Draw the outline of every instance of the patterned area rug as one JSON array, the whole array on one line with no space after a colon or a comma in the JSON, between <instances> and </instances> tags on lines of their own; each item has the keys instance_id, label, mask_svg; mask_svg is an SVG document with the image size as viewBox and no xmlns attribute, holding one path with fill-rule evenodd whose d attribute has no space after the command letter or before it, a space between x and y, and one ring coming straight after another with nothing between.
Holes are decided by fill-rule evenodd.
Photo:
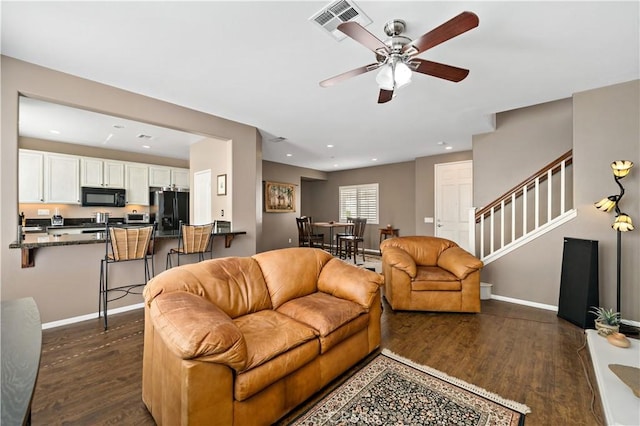
<instances>
[{"instance_id":1,"label":"patterned area rug","mask_svg":"<svg viewBox=\"0 0 640 426\"><path fill-rule=\"evenodd\" d=\"M421 366L388 351L384 350L378 356L290 424L298 426L311 425L518 425L523 425L525 416L531 410L525 405L508 400L426 366Z\"/></svg>"}]
</instances>

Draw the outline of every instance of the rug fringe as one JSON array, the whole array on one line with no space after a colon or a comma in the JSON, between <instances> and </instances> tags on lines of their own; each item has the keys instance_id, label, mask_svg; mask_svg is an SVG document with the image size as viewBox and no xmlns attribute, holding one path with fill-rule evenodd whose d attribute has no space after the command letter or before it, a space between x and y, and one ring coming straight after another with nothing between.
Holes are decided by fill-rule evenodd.
<instances>
[{"instance_id":1,"label":"rug fringe","mask_svg":"<svg viewBox=\"0 0 640 426\"><path fill-rule=\"evenodd\" d=\"M527 414L531 413L531 409L526 405L512 400L506 399L494 393L488 391L475 385L466 382L460 379L450 376L445 373L428 366L418 364L411 360L401 356L387 349L382 349L382 354L397 361L401 362L440 379L462 388L478 394L492 401L500 404L526 415Z\"/></svg>"}]
</instances>

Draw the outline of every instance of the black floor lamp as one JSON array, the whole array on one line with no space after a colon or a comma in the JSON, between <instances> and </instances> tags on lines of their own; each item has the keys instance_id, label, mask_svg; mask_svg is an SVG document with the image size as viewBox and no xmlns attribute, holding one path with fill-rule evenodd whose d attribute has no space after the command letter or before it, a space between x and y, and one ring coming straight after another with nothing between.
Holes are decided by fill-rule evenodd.
<instances>
[{"instance_id":1,"label":"black floor lamp","mask_svg":"<svg viewBox=\"0 0 640 426\"><path fill-rule=\"evenodd\" d=\"M629 174L633 166L633 162L625 160L613 161L611 165L613 171L614 179L620 190L619 195L611 195L594 204L597 209L605 212L609 212L615 208L616 217L612 227L617 233L617 258L616 270L617 276L616 287L617 291L616 302L616 311L620 313L621 305L620 301L621 297L621 237L622 233L634 230L631 217L625 213L620 211L619 204L625 192L620 180ZM620 331L624 334L639 334L638 328L624 324L620 324Z\"/></svg>"}]
</instances>

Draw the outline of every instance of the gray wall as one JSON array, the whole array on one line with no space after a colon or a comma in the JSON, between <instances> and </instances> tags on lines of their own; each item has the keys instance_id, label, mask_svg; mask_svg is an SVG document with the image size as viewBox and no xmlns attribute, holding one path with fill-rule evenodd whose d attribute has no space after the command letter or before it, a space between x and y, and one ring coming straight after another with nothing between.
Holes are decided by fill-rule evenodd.
<instances>
[{"instance_id":1,"label":"gray wall","mask_svg":"<svg viewBox=\"0 0 640 426\"><path fill-rule=\"evenodd\" d=\"M415 172L415 161L328 173L327 181L305 182L304 186L306 194L312 195L308 201L309 211L304 213L313 216L314 220L323 221L338 220L339 210L338 206L339 196L338 186L379 183L379 224L367 224L365 231L365 248L372 249L377 249L379 244L379 228L390 224L399 229L400 235L413 235L415 231L415 195L416 191Z\"/></svg>"},{"instance_id":2,"label":"gray wall","mask_svg":"<svg viewBox=\"0 0 640 426\"><path fill-rule=\"evenodd\" d=\"M635 169L622 181L627 191L622 203L622 209L638 222L640 217L640 173L637 169L640 158L640 82L636 81L575 94L572 100L565 100L498 114L496 132L473 137L475 201L479 206L496 198L498 190L507 189L573 146L574 205L578 212L577 218L483 268L482 281L494 284L493 294L551 305L558 305L563 243L563 237L599 240L600 305L615 308L616 255L615 250L616 233L610 227L615 215L602 213L593 208L593 203L608 195L618 193L609 164L615 160L631 160L636 164ZM640 321L640 234L637 230L623 234L622 303L623 318ZM494 195L490 188L497 188Z\"/></svg>"},{"instance_id":3,"label":"gray wall","mask_svg":"<svg viewBox=\"0 0 640 426\"><path fill-rule=\"evenodd\" d=\"M572 99L561 100L496 114L496 130L490 133L473 136L474 186L474 202L476 207L482 208L502 194L572 148L573 125L572 120Z\"/></svg>"},{"instance_id":4,"label":"gray wall","mask_svg":"<svg viewBox=\"0 0 640 426\"><path fill-rule=\"evenodd\" d=\"M295 199L296 211L279 213L267 212L262 212L263 233L258 245L258 252L298 245L298 233L295 218L305 215L312 215L310 211L306 212L302 205L307 203L316 196L311 189L307 188L303 179L318 179L323 180L327 179L327 173L306 168L295 167L268 161L263 161L263 177L264 181L287 183L296 185L296 194ZM260 205L264 211L264 201L261 197ZM262 196L263 187L257 192ZM319 219L314 216L314 220Z\"/></svg>"}]
</instances>

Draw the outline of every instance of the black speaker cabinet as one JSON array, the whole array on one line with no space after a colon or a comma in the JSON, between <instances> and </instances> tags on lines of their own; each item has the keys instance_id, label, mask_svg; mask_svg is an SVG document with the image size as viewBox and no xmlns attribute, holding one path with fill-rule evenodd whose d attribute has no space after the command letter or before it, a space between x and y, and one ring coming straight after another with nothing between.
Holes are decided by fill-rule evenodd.
<instances>
[{"instance_id":1,"label":"black speaker cabinet","mask_svg":"<svg viewBox=\"0 0 640 426\"><path fill-rule=\"evenodd\" d=\"M560 290L558 309L558 316L584 329L589 328L594 328L594 315L588 312L592 306L599 306L598 275L598 241L569 238L565 237L564 242Z\"/></svg>"}]
</instances>

